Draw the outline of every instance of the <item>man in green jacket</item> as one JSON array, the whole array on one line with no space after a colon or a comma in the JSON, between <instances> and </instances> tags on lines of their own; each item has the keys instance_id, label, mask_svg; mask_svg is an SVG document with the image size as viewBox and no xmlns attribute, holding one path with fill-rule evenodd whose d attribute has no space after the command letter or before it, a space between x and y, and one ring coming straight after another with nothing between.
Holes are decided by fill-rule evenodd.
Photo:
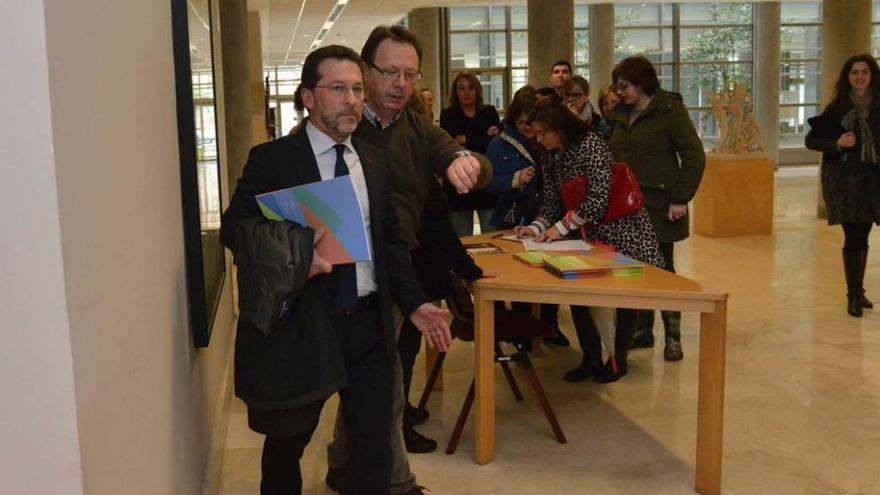
<instances>
[{"instance_id":1,"label":"man in green jacket","mask_svg":"<svg viewBox=\"0 0 880 495\"><path fill-rule=\"evenodd\" d=\"M688 204L696 193L705 167L705 154L702 142L695 129L680 95L660 89L656 72L650 61L640 55L624 59L613 69L612 78L621 101L612 116L612 131L608 142L616 160L628 163L632 167L644 196L646 206L665 258L665 269L674 273L673 244L689 236ZM680 333L680 311L661 311L665 332L664 359L675 362L683 358ZM654 311L641 311L632 347L653 347L654 341L653 331Z\"/></svg>"},{"instance_id":2,"label":"man in green jacket","mask_svg":"<svg viewBox=\"0 0 880 495\"><path fill-rule=\"evenodd\" d=\"M419 246L418 233L430 186L435 177L443 177L461 194L489 183L492 173L491 163L482 154L472 154L450 137L446 132L406 106L420 78L421 50L416 36L400 26L379 26L370 34L361 52L365 67L366 97L363 119L353 136L377 146L386 152L392 178L392 202L396 207L402 230L410 251ZM402 370L398 361L394 370L394 395L391 448L392 452L391 495L422 495L422 487L418 486L408 464L407 452L428 452L436 449L436 441L417 434L409 421L404 439L404 416L408 405L403 393ZM328 447L328 464L327 485L334 489L345 484L341 482L346 475L347 449L343 431L337 426L334 440ZM408 412L427 418L427 411L417 410Z\"/></svg>"}]
</instances>

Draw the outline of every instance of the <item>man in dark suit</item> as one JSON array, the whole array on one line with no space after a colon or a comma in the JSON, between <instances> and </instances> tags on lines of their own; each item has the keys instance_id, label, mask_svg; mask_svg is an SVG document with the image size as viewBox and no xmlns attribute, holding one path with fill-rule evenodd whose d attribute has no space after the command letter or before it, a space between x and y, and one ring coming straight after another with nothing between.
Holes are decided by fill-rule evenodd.
<instances>
[{"instance_id":1,"label":"man in dark suit","mask_svg":"<svg viewBox=\"0 0 880 495\"><path fill-rule=\"evenodd\" d=\"M349 48L335 45L313 51L305 60L297 101L309 110L309 121L294 134L253 148L224 218L220 237L226 246L235 249L240 223L262 215L253 196L261 193L345 175L350 175L371 241L372 261L331 267L314 251L308 268L308 279L285 320L267 336L245 322L239 322L236 341L235 370L236 395L247 403L250 428L266 435L262 458L262 495L302 493L302 481L298 462L317 425L324 400L338 389L351 445L350 484L359 494L386 495L389 489L390 453L389 443L392 391L392 370L397 354L391 311L392 300L433 345L444 351L451 341L445 311L430 305L416 280L394 208L390 206L391 182L382 152L370 144L351 137L362 116L364 85L360 57ZM308 347L316 334L329 336L336 346ZM334 368L333 363L340 363L343 378L324 380L323 369ZM322 368L301 369L315 362L314 351L320 348Z\"/></svg>"}]
</instances>

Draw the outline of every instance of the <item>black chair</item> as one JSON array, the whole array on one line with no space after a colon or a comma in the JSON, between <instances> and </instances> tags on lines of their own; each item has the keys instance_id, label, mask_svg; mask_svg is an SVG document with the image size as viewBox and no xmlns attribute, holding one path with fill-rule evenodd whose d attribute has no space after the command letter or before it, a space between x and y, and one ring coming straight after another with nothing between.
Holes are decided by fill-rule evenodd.
<instances>
[{"instance_id":1,"label":"black chair","mask_svg":"<svg viewBox=\"0 0 880 495\"><path fill-rule=\"evenodd\" d=\"M567 443L566 439L535 371L526 349L528 343L537 337L554 336L554 330L529 314L510 310L496 303L495 310L495 361L500 364L516 401L524 400L508 363L512 361L524 370L547 418L558 442ZM462 280L450 272L452 287L452 294L446 301L454 318L451 324L451 330L453 337L466 342L474 342L474 308L470 293ZM453 454L456 449L464 426L474 401L475 386L473 379L446 449L446 454ZM440 353L433 367L417 407L423 408L426 404L441 369L447 353ZM499 342L508 342L514 345L516 352L510 355L505 355Z\"/></svg>"}]
</instances>

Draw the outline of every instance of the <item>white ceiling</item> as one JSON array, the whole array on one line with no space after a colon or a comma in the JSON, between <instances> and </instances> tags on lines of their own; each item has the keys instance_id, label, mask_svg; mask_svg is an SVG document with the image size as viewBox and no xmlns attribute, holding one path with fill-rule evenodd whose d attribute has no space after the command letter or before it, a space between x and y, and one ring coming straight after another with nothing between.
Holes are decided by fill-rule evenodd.
<instances>
[{"instance_id":1,"label":"white ceiling","mask_svg":"<svg viewBox=\"0 0 880 495\"><path fill-rule=\"evenodd\" d=\"M291 66L300 65L337 2L333 0L248 0L248 9L260 12L264 66ZM506 0L350 0L324 39L322 44L341 44L349 46L359 52L370 31L378 25L396 23L414 8L466 5L506 5L526 2Z\"/></svg>"}]
</instances>

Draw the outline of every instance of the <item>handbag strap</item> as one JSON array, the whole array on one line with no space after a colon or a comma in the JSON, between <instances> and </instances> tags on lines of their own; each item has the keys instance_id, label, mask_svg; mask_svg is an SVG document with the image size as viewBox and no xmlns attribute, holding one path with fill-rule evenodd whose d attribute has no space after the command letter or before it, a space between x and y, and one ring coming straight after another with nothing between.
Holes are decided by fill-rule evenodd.
<instances>
[{"instance_id":1,"label":"handbag strap","mask_svg":"<svg viewBox=\"0 0 880 495\"><path fill-rule=\"evenodd\" d=\"M536 165L535 161L525 147L518 141L513 137L508 134L505 131L500 134L501 139L512 145L517 151L533 165Z\"/></svg>"}]
</instances>

